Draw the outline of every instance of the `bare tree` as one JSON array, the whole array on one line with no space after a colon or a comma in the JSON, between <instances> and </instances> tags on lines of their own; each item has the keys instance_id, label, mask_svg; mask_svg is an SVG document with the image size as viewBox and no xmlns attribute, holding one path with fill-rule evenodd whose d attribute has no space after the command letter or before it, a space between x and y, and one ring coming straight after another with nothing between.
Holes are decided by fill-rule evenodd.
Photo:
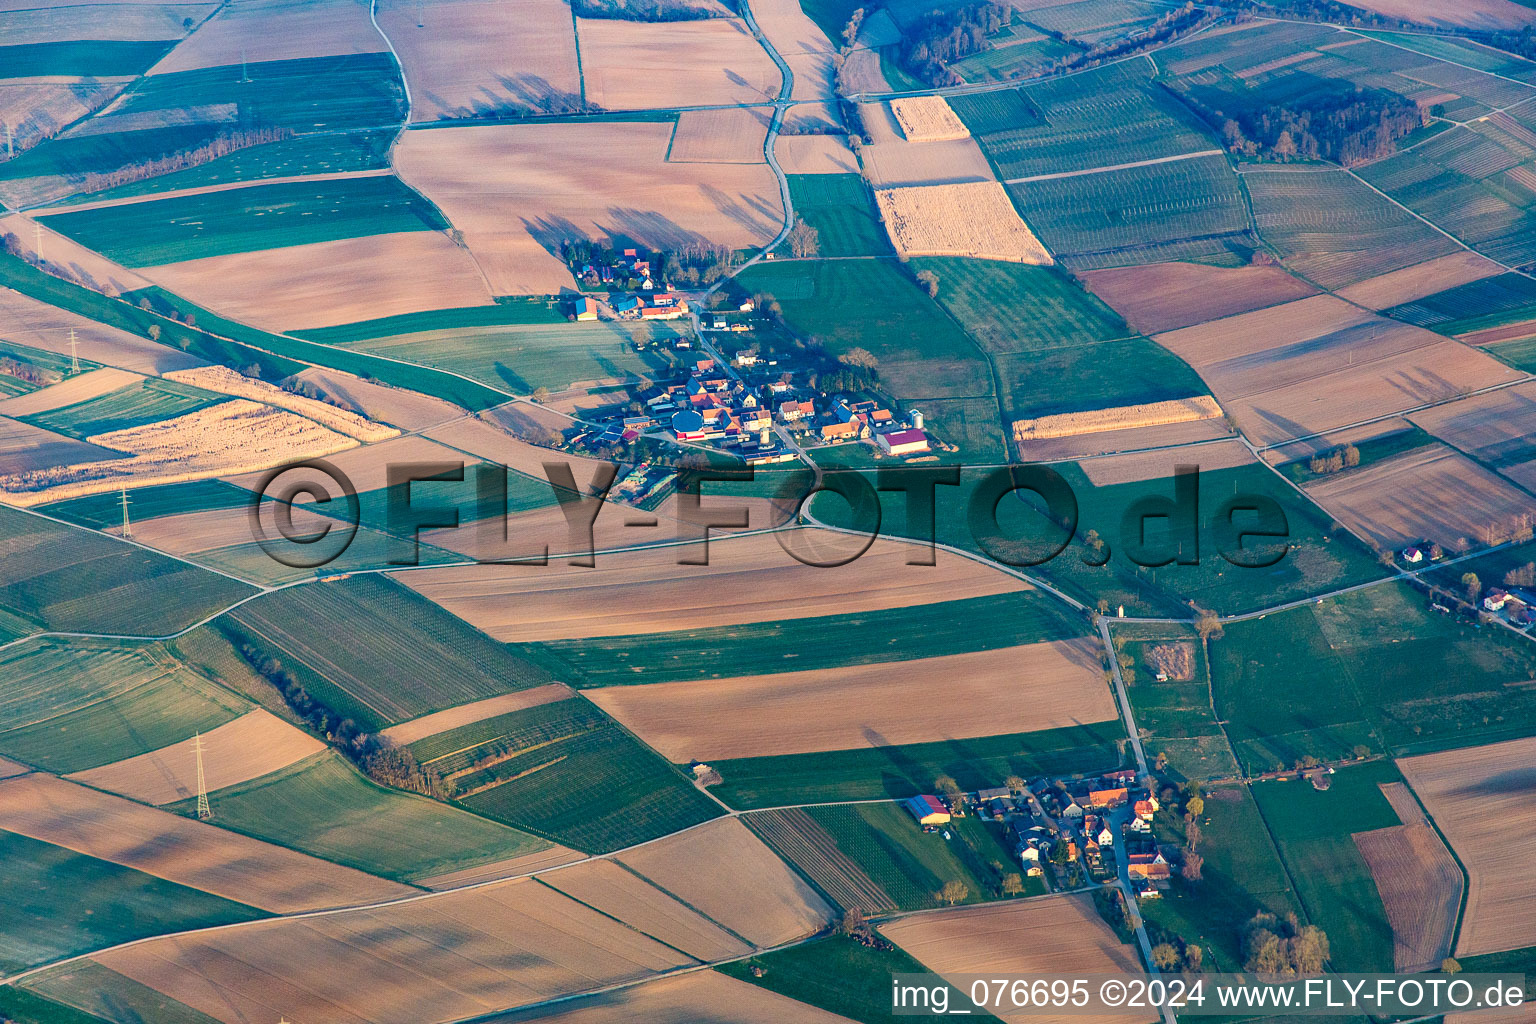
<instances>
[{"instance_id":1,"label":"bare tree","mask_svg":"<svg viewBox=\"0 0 1536 1024\"><path fill-rule=\"evenodd\" d=\"M814 257L819 254L819 233L817 229L810 225L802 219L797 217L795 223L788 236L792 255L798 258Z\"/></svg>"}]
</instances>

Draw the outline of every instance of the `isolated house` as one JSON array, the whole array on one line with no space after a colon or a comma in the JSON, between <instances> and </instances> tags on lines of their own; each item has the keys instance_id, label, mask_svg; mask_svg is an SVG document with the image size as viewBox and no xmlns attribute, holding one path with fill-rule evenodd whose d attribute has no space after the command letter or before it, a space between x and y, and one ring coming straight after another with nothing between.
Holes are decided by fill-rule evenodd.
<instances>
[{"instance_id":1,"label":"isolated house","mask_svg":"<svg viewBox=\"0 0 1536 1024\"><path fill-rule=\"evenodd\" d=\"M951 818L950 813L935 795L919 795L907 799L903 805L921 826L932 826L947 824Z\"/></svg>"}]
</instances>

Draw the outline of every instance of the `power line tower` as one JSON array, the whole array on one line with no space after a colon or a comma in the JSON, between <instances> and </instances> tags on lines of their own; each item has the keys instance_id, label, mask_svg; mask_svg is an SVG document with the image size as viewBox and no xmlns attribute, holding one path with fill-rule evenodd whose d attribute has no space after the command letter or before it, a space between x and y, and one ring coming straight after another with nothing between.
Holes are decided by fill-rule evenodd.
<instances>
[{"instance_id":1,"label":"power line tower","mask_svg":"<svg viewBox=\"0 0 1536 1024\"><path fill-rule=\"evenodd\" d=\"M197 792L197 805L196 812L199 820L209 820L212 816L211 809L208 798L205 779L203 759L203 747L199 732L195 736L194 747L196 758Z\"/></svg>"},{"instance_id":2,"label":"power line tower","mask_svg":"<svg viewBox=\"0 0 1536 1024\"><path fill-rule=\"evenodd\" d=\"M78 355L77 344L77 333L75 328L71 328L70 333L71 365L71 374L79 374L81 371Z\"/></svg>"},{"instance_id":3,"label":"power line tower","mask_svg":"<svg viewBox=\"0 0 1536 1024\"><path fill-rule=\"evenodd\" d=\"M125 539L132 537L129 513L129 500L126 491L126 487L122 487L120 491L122 514L122 535Z\"/></svg>"}]
</instances>

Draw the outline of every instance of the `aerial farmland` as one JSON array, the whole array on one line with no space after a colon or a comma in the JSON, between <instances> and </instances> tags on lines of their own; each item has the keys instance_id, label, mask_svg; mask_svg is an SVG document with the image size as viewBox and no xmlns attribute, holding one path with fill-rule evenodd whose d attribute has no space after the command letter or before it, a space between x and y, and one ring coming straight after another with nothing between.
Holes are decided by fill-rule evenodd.
<instances>
[{"instance_id":1,"label":"aerial farmland","mask_svg":"<svg viewBox=\"0 0 1536 1024\"><path fill-rule=\"evenodd\" d=\"M1075 977L1196 984L1230 972L1280 976L1536 974L1536 5L1526 0L261 0L0 0L0 881L0 1024L881 1024L916 1006L993 1020L1074 1019L1083 1008L978 1000L973 978ZM1102 1002L1090 1020L1175 1024L1185 1008ZM1439 1005L1404 1016L1497 1024L1524 1011Z\"/></svg>"}]
</instances>

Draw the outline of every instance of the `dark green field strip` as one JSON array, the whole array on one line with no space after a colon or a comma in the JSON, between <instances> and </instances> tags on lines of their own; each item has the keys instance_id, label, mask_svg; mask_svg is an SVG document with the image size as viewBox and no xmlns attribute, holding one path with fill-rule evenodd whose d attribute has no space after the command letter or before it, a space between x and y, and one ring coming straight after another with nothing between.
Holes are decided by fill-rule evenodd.
<instances>
[{"instance_id":1,"label":"dark green field strip","mask_svg":"<svg viewBox=\"0 0 1536 1024\"><path fill-rule=\"evenodd\" d=\"M1061 349L1074 349L1102 342L1126 339L1135 335L1123 319L1101 300L1087 292L1058 269L987 260L945 257L918 257L909 262L914 271L931 271L938 279L938 300L988 353L1038 353Z\"/></svg>"},{"instance_id":2,"label":"dark green field strip","mask_svg":"<svg viewBox=\"0 0 1536 1024\"><path fill-rule=\"evenodd\" d=\"M1386 310L1386 315L1447 334L1457 334L1502 326L1536 318L1536 281L1521 274L1505 273L1454 287Z\"/></svg>"},{"instance_id":3,"label":"dark green field strip","mask_svg":"<svg viewBox=\"0 0 1536 1024\"><path fill-rule=\"evenodd\" d=\"M484 865L546 848L546 841L429 798L378 786L329 749L272 774L210 793L219 825L383 877L410 881ZM195 813L195 800L187 800L166 808L189 816Z\"/></svg>"},{"instance_id":4,"label":"dark green field strip","mask_svg":"<svg viewBox=\"0 0 1536 1024\"><path fill-rule=\"evenodd\" d=\"M1122 762L1118 745L1125 739L1119 721L1011 735L790 755L711 761L725 781L712 791L731 806L743 809L844 800L903 798L931 790L936 776L949 774L965 789L1000 785L1009 775L1066 774L1108 769Z\"/></svg>"},{"instance_id":5,"label":"dark green field strip","mask_svg":"<svg viewBox=\"0 0 1536 1024\"><path fill-rule=\"evenodd\" d=\"M887 235L879 220L869 188L862 176L855 174L787 175L795 212L804 222L818 231L819 256L834 257L873 255L888 256L892 251ZM790 255L786 244L781 254Z\"/></svg>"},{"instance_id":6,"label":"dark green field strip","mask_svg":"<svg viewBox=\"0 0 1536 1024\"><path fill-rule=\"evenodd\" d=\"M573 698L515 712L412 744L411 751L428 769L465 773L452 779L457 802L481 815L554 838L561 843L594 853L607 852L675 832L719 815L719 807L696 789L679 771L646 748L585 699Z\"/></svg>"},{"instance_id":7,"label":"dark green field strip","mask_svg":"<svg viewBox=\"0 0 1536 1024\"><path fill-rule=\"evenodd\" d=\"M147 936L256 919L267 915L256 909L126 867L9 832L0 832L0 915L6 923L0 938L0 967L13 971Z\"/></svg>"},{"instance_id":8,"label":"dark green field strip","mask_svg":"<svg viewBox=\"0 0 1536 1024\"><path fill-rule=\"evenodd\" d=\"M1377 462L1435 443L1435 438L1417 426L1366 440L1353 445L1359 456L1358 468L1363 468ZM1311 456L1280 464L1277 468L1299 484L1327 478L1336 474L1313 472L1309 465Z\"/></svg>"},{"instance_id":9,"label":"dark green field strip","mask_svg":"<svg viewBox=\"0 0 1536 1024\"><path fill-rule=\"evenodd\" d=\"M398 315L329 327L295 330L287 332L312 341L328 344L347 344L383 337L447 329L532 324L553 324L566 322L557 303L537 298L509 297L492 305L433 310Z\"/></svg>"},{"instance_id":10,"label":"dark green field strip","mask_svg":"<svg viewBox=\"0 0 1536 1024\"><path fill-rule=\"evenodd\" d=\"M47 226L127 266L138 267L274 248L397 232L442 229L448 226L433 206L393 176L368 177L260 185L56 214L47 218Z\"/></svg>"},{"instance_id":11,"label":"dark green field strip","mask_svg":"<svg viewBox=\"0 0 1536 1024\"><path fill-rule=\"evenodd\" d=\"M250 491L219 480L204 480L135 489L130 492L128 509L131 522L135 523L162 516L247 506L254 496ZM75 524L96 529L121 526L123 515L122 502L119 493L104 493L40 505L38 511Z\"/></svg>"},{"instance_id":12,"label":"dark green field strip","mask_svg":"<svg viewBox=\"0 0 1536 1024\"><path fill-rule=\"evenodd\" d=\"M127 429L184 415L229 400L227 396L166 379L148 378L112 392L81 402L20 418L34 425L79 438Z\"/></svg>"},{"instance_id":13,"label":"dark green field strip","mask_svg":"<svg viewBox=\"0 0 1536 1024\"><path fill-rule=\"evenodd\" d=\"M498 643L403 586L376 574L332 584L287 589L242 606L220 623L234 636L255 648L259 657L276 659L321 702L370 729L415 718L433 711L553 681L547 669Z\"/></svg>"},{"instance_id":14,"label":"dark green field strip","mask_svg":"<svg viewBox=\"0 0 1536 1024\"><path fill-rule=\"evenodd\" d=\"M1086 623L1055 600L1033 591L862 613L813 617L653 634L544 642L538 646L571 666L573 685L589 687L710 679L910 660L1086 636ZM912 629L917 618L925 623L921 630Z\"/></svg>"},{"instance_id":15,"label":"dark green field strip","mask_svg":"<svg viewBox=\"0 0 1536 1024\"><path fill-rule=\"evenodd\" d=\"M73 197L64 204L141 196L181 189L234 183L270 178L343 173L380 169L388 166L388 149L399 129L390 127L379 129L363 129L304 136L248 147L193 167Z\"/></svg>"},{"instance_id":16,"label":"dark green field strip","mask_svg":"<svg viewBox=\"0 0 1536 1024\"><path fill-rule=\"evenodd\" d=\"M0 550L7 554L0 562L0 610L52 630L155 636L173 633L254 592L248 585L148 550L12 509L0 509Z\"/></svg>"},{"instance_id":17,"label":"dark green field strip","mask_svg":"<svg viewBox=\"0 0 1536 1024\"><path fill-rule=\"evenodd\" d=\"M137 40L71 40L0 46L0 79L61 76L80 77L131 77L141 75L176 44L178 40L141 41Z\"/></svg>"},{"instance_id":18,"label":"dark green field strip","mask_svg":"<svg viewBox=\"0 0 1536 1024\"><path fill-rule=\"evenodd\" d=\"M1210 393L1198 374L1178 357L1147 338L1133 338L1038 352L1010 353L993 357L1005 397L1005 414L1009 420L1096 409L1153 403Z\"/></svg>"},{"instance_id":19,"label":"dark green field strip","mask_svg":"<svg viewBox=\"0 0 1536 1024\"><path fill-rule=\"evenodd\" d=\"M223 125L196 123L86 135L51 138L11 159L0 163L0 180L16 180L47 176L80 176L108 172L133 165L140 165L206 145L222 133Z\"/></svg>"},{"instance_id":20,"label":"dark green field strip","mask_svg":"<svg viewBox=\"0 0 1536 1024\"><path fill-rule=\"evenodd\" d=\"M93 961L76 962L29 978L22 986L0 989L0 1012L14 1017L18 1024L109 1024L151 1022L155 1024L217 1024L216 1020L143 984Z\"/></svg>"}]
</instances>

